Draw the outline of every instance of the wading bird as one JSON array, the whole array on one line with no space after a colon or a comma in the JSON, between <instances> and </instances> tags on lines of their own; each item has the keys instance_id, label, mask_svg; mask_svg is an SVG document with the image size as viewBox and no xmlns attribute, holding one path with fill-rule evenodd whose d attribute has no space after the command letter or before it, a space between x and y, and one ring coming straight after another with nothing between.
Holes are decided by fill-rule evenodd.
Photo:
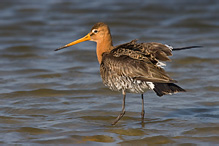
<instances>
[{"instance_id":1,"label":"wading bird","mask_svg":"<svg viewBox=\"0 0 219 146\"><path fill-rule=\"evenodd\" d=\"M164 44L152 42L148 43L137 43L136 39L124 44L122 44L114 47L112 41L110 30L108 26L104 22L99 22L94 25L89 33L84 37L68 44L55 50L55 51L86 41L93 41L97 43L96 52L99 64L100 64L100 72L104 85L108 86L112 90L117 91L121 91L123 95L122 111L111 125L114 125L124 116L125 112L125 104L126 92L133 93L137 93L141 94L142 104L141 118L143 123L145 114L144 107L144 102L143 93L149 89L154 91L158 96L180 92L185 92L185 90L175 84L177 82L170 78L164 70L162 66L166 66L162 61L169 61L171 60L167 57L172 55L171 51L195 48L200 46L192 46L180 48L173 48L170 46Z\"/></svg>"}]
</instances>

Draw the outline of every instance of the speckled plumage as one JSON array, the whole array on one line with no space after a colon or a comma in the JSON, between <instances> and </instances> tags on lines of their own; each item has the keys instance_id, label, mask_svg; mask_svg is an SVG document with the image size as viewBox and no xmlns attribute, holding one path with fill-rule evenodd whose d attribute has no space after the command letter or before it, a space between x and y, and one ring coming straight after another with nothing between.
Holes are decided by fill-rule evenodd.
<instances>
[{"instance_id":1,"label":"speckled plumage","mask_svg":"<svg viewBox=\"0 0 219 146\"><path fill-rule=\"evenodd\" d=\"M176 81L170 78L166 73L163 68L157 65L160 61L167 61L171 60L167 57L172 55L171 51L171 47L158 43L137 43L135 39L134 41L117 46L112 50L108 53L104 53L102 61L100 65L100 71L102 79L104 84L112 90L117 91L125 90L123 91L134 93L143 93L149 89L153 89L151 85L154 83L175 83ZM175 91L169 92L173 93L177 91ZM166 91L165 94L169 94Z\"/></svg>"}]
</instances>

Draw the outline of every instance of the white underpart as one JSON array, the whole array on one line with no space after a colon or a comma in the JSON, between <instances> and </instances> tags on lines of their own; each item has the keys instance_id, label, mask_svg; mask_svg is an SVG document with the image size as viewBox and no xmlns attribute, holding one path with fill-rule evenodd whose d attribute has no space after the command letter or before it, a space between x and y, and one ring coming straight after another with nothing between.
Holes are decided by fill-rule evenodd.
<instances>
[{"instance_id":1,"label":"white underpart","mask_svg":"<svg viewBox=\"0 0 219 146\"><path fill-rule=\"evenodd\" d=\"M167 47L172 51L173 47L166 44L164 45Z\"/></svg>"},{"instance_id":2,"label":"white underpart","mask_svg":"<svg viewBox=\"0 0 219 146\"><path fill-rule=\"evenodd\" d=\"M110 88L111 90L118 91L126 91L128 93L143 93L147 91L150 87L147 83L147 82L139 80L136 80L130 77L122 76L113 76L109 78L106 78L106 80L103 80L104 84ZM152 84L151 87L152 89Z\"/></svg>"},{"instance_id":3,"label":"white underpart","mask_svg":"<svg viewBox=\"0 0 219 146\"><path fill-rule=\"evenodd\" d=\"M166 64L162 62L159 61L155 64L158 66L162 68L164 68L165 65L166 67Z\"/></svg>"},{"instance_id":4,"label":"white underpart","mask_svg":"<svg viewBox=\"0 0 219 146\"><path fill-rule=\"evenodd\" d=\"M152 82L146 82L150 89L153 90L155 86L154 85Z\"/></svg>"}]
</instances>

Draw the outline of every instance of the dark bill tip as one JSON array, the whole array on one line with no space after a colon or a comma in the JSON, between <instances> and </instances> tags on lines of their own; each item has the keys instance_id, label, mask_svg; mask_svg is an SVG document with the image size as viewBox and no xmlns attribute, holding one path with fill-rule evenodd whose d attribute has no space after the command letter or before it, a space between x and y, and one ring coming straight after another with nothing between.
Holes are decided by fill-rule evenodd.
<instances>
[{"instance_id":1,"label":"dark bill tip","mask_svg":"<svg viewBox=\"0 0 219 146\"><path fill-rule=\"evenodd\" d=\"M56 51L66 48L66 46L62 46L64 47L61 47L57 49L53 50Z\"/></svg>"}]
</instances>

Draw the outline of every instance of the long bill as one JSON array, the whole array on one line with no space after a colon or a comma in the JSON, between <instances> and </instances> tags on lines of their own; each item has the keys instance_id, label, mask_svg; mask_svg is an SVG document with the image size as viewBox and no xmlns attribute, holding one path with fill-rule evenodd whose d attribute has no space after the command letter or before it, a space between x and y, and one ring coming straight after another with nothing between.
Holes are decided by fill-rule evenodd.
<instances>
[{"instance_id":1,"label":"long bill","mask_svg":"<svg viewBox=\"0 0 219 146\"><path fill-rule=\"evenodd\" d=\"M68 47L85 41L91 40L90 35L91 34L87 34L86 36L77 40L72 42L57 49L54 50L57 51Z\"/></svg>"}]
</instances>

